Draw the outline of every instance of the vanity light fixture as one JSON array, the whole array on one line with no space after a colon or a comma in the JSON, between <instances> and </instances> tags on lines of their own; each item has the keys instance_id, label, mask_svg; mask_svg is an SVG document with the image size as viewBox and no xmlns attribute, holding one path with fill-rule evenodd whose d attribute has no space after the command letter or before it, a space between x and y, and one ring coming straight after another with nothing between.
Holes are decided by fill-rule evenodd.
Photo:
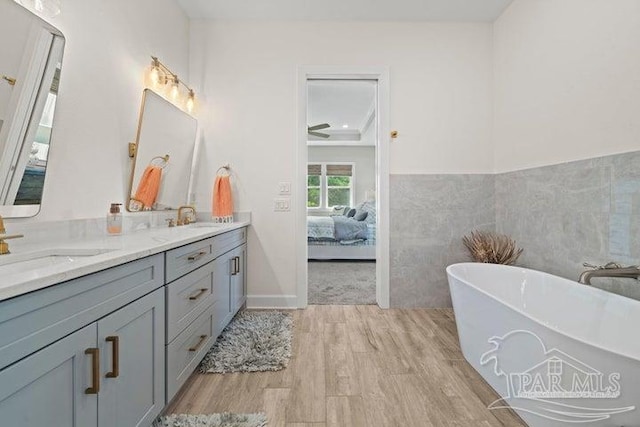
<instances>
[{"instance_id":1,"label":"vanity light fixture","mask_svg":"<svg viewBox=\"0 0 640 427\"><path fill-rule=\"evenodd\" d=\"M167 98L176 105L187 110L190 114L195 106L195 91L186 84L174 73L156 57L152 56L152 61L148 76L152 88L158 90L160 94L165 93L163 96ZM181 96L181 87L187 88L185 96Z\"/></svg>"}]
</instances>

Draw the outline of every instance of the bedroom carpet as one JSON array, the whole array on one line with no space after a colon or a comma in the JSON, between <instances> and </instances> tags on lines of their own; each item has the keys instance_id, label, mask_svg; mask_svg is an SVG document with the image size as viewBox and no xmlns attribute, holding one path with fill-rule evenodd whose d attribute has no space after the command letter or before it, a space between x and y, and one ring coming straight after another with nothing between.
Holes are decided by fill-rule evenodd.
<instances>
[{"instance_id":1,"label":"bedroom carpet","mask_svg":"<svg viewBox=\"0 0 640 427\"><path fill-rule=\"evenodd\" d=\"M320 305L349 305L376 304L376 262L332 261L316 261L308 263L308 303Z\"/></svg>"}]
</instances>

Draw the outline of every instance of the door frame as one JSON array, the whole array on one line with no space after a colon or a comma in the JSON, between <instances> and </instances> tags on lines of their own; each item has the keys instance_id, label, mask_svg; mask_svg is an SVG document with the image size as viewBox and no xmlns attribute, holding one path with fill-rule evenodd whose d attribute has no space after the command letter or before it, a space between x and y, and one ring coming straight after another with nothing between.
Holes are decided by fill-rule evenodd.
<instances>
[{"instance_id":1,"label":"door frame","mask_svg":"<svg viewBox=\"0 0 640 427\"><path fill-rule=\"evenodd\" d=\"M376 302L382 308L389 308L389 145L390 138L389 113L389 69L385 66L366 66L362 67L352 66L303 66L298 69L297 90L297 116L296 149L297 167L295 187L296 191L295 247L296 251L297 308L305 308L308 304L308 265L306 187L306 182L308 155L307 138L307 81L311 79L336 80L374 80L378 81L377 94L377 105L378 111L376 123L377 129L376 162L377 175L376 216L377 223L376 236Z\"/></svg>"}]
</instances>

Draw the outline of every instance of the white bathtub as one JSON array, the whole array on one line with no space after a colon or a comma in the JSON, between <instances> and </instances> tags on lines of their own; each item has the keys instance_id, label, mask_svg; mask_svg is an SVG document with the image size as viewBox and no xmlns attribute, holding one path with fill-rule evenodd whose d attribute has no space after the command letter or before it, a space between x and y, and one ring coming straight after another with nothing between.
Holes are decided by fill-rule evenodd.
<instances>
[{"instance_id":1,"label":"white bathtub","mask_svg":"<svg viewBox=\"0 0 640 427\"><path fill-rule=\"evenodd\" d=\"M447 271L461 348L466 359L504 399L493 404L496 411L507 402L531 427L580 425L593 426L640 426L640 302L548 274L528 269L490 264L462 263L449 266Z\"/></svg>"}]
</instances>

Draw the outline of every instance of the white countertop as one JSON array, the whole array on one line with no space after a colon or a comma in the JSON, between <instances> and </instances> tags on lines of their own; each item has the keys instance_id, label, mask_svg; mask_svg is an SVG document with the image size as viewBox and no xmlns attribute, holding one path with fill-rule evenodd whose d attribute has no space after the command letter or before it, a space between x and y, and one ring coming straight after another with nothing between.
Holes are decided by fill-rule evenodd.
<instances>
[{"instance_id":1,"label":"white countertop","mask_svg":"<svg viewBox=\"0 0 640 427\"><path fill-rule=\"evenodd\" d=\"M109 268L152 255L249 225L250 221L246 220L214 227L202 227L197 224L170 228L155 228L117 236L108 236L62 241L51 240L21 246L10 254L1 256L0 261L0 301L14 297ZM81 256L67 262L57 264L40 266L17 272L13 271L11 262L32 253L49 250L73 253L96 249L105 252L90 256Z\"/></svg>"}]
</instances>

